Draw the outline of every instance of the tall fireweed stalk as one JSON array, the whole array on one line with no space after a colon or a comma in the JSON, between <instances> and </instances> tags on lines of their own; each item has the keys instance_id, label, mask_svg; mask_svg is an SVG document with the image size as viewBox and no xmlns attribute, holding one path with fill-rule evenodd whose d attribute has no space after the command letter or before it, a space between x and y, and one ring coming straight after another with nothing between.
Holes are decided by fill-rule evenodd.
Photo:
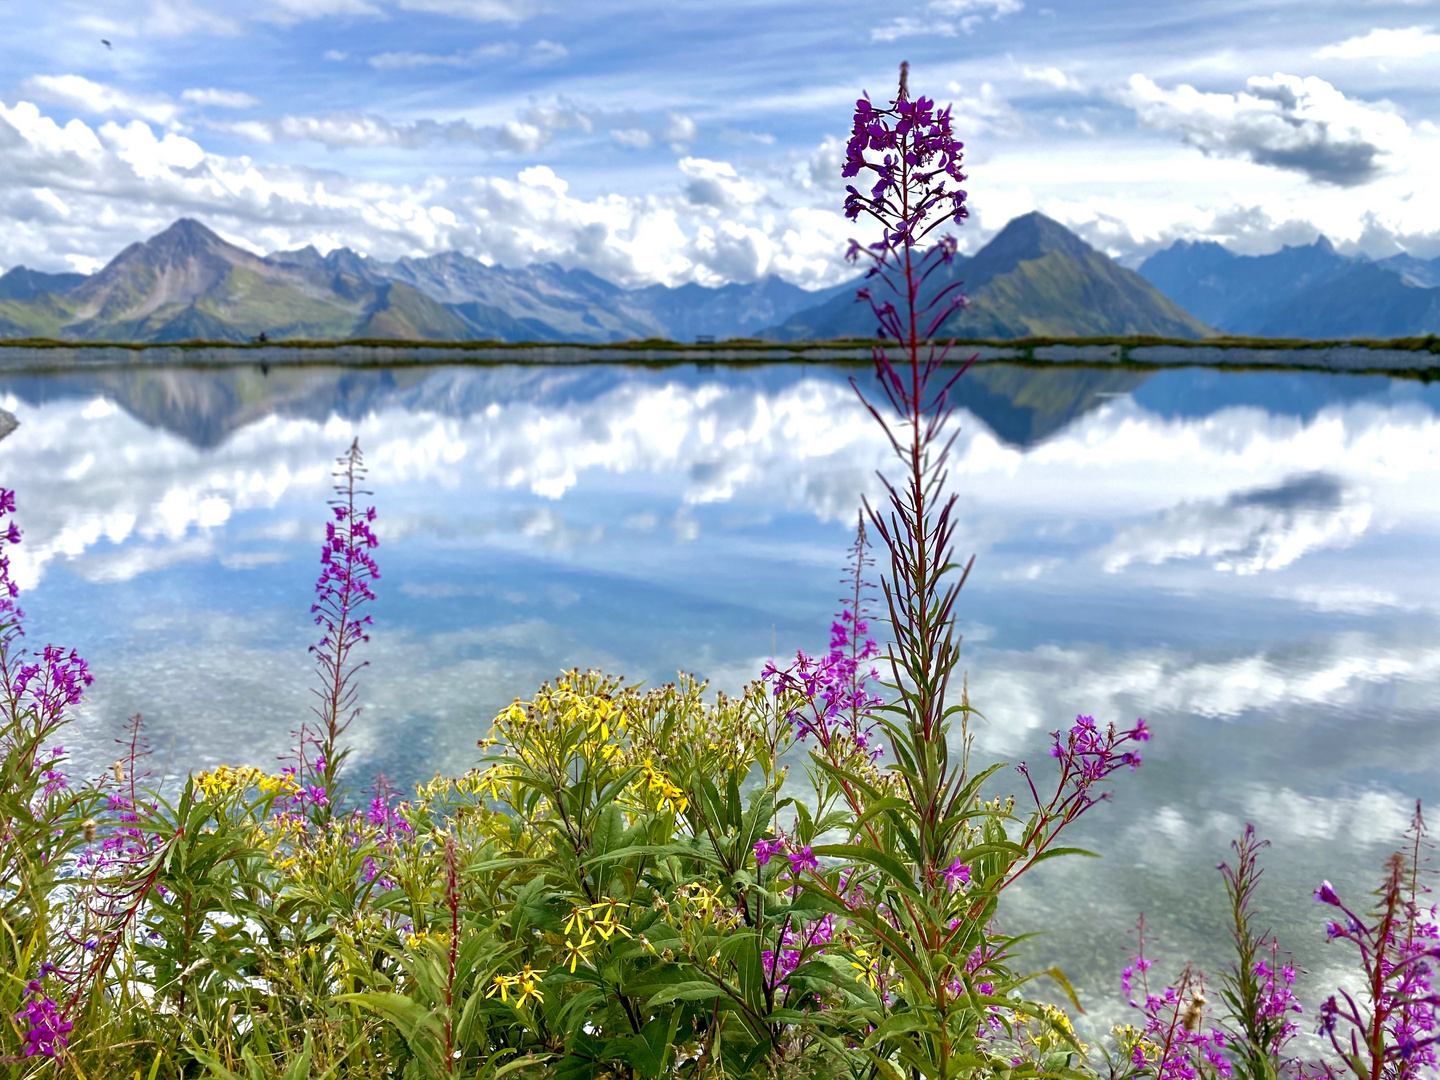
<instances>
[{"instance_id":1,"label":"tall fireweed stalk","mask_svg":"<svg viewBox=\"0 0 1440 1080\"><path fill-rule=\"evenodd\" d=\"M351 656L358 645L368 642L372 616L360 613L364 605L375 600L372 583L381 577L371 551L380 544L372 526L377 514L374 505L361 510L356 497L372 494L364 489L366 471L358 437L338 460L334 478L333 519L327 523L326 538L321 554L322 571L315 587L316 596L311 611L323 637L310 650L315 657L318 686L313 690L319 702L313 707L319 730L312 738L304 729L299 733L300 801L323 818L331 816L340 770L349 753L343 735L359 712L357 675L369 663Z\"/></svg>"},{"instance_id":2,"label":"tall fireweed stalk","mask_svg":"<svg viewBox=\"0 0 1440 1080\"><path fill-rule=\"evenodd\" d=\"M955 629L959 593L974 563L955 560L956 494L947 490L948 457L955 437L950 392L969 364L950 364L951 344L931 340L965 303L959 283L947 281L958 243L946 229L967 217L962 144L954 137L950 110L908 92L908 65L902 65L898 93L886 106L859 99L842 175L865 180L848 188L846 216L879 228L880 240L849 245L849 259L868 264L867 283L856 298L870 305L880 332L873 360L885 403L859 394L887 437L901 470L897 479L881 475L887 503L866 508L865 519L886 551L880 584L892 636L883 658L889 702L864 701L865 722L852 721L851 747L873 717L894 759L880 772L868 754L837 756L822 736L810 754L814 795L792 834L756 846L760 865L786 850L794 890L837 914L852 969L861 971L870 991L820 1016L816 1022L879 1077L942 1080L995 1068L1063 1071L1077 1067L1084 1051L1064 1013L1031 999L1022 988L1030 978L1012 967L1017 940L998 929L997 912L1002 893L1038 862L1071 851L1055 843L1063 829L1109 794L1103 783L1118 769L1139 767L1135 745L1150 737L1143 721L1124 731L1080 716L1068 732L1053 732L1051 752L1060 766L1054 790L1045 795L1025 764L1018 766L1034 804L1029 814L1016 815L1014 798L983 801L980 789L1003 765L969 771L968 695L954 692L960 645ZM803 659L776 682L775 693L814 697ZM835 714L828 690L824 707L808 711L815 719ZM952 757L950 738L957 718L960 754ZM830 831L844 829L845 843L823 843ZM1069 992L1062 973L1047 971ZM809 721L800 734L820 734Z\"/></svg>"},{"instance_id":3,"label":"tall fireweed stalk","mask_svg":"<svg viewBox=\"0 0 1440 1080\"><path fill-rule=\"evenodd\" d=\"M1407 849L1390 856L1374 908L1364 915L1349 908L1327 880L1314 892L1316 902L1335 908L1339 915L1325 926L1328 940L1353 945L1365 980L1358 993L1341 988L1320 1006L1319 1030L1343 1065L1339 1068L1327 1061L1320 1064L1324 1075L1333 1080L1345 1073L1359 1080L1406 1080L1434 1073L1437 1067L1436 1043L1440 1040L1440 989L1436 985L1436 967L1440 960L1440 921L1435 904L1426 904L1428 834L1418 801L1407 834Z\"/></svg>"}]
</instances>

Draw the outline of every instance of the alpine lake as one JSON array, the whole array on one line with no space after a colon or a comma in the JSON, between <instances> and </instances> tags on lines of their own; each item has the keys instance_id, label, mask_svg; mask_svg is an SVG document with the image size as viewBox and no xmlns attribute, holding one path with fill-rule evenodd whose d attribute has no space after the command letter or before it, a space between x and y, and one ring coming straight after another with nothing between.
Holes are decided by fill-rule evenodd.
<instances>
[{"instance_id":1,"label":"alpine lake","mask_svg":"<svg viewBox=\"0 0 1440 1080\"><path fill-rule=\"evenodd\" d=\"M875 392L869 367L815 364L629 366L617 364L262 368L240 357L234 366L197 369L150 367L0 376L0 404L21 422L0 444L0 483L16 489L24 542L11 552L32 645L64 642L89 659L96 680L66 741L78 774L106 769L125 718L144 714L156 781L225 762L273 767L310 711L312 599L334 460L358 435L370 471L381 571L349 775L362 788L378 770L400 785L471 767L495 712L563 669L595 667L654 685L687 670L730 692L757 676L766 660L825 650L862 495L875 501L889 450L849 381ZM1059 963L1079 990L1086 1031L1127 1019L1117 982L1141 911L1162 979L1192 959L1214 976L1228 963L1219 863L1247 821L1270 840L1258 908L1302 968L1303 1030L1313 1031L1313 1008L1353 966L1345 945L1327 945L1312 891L1323 877L1362 906L1420 799L1433 806L1440 780L1440 387L1415 378L1306 372L1015 366L979 364L960 380L950 485L958 495L959 555L977 555L959 607L979 760L1026 761L1047 777L1049 733L1084 714L1126 725L1143 716L1154 730L1142 769L1117 775L1112 798L1081 819L1071 840L1104 856L1047 862L1002 907L1005 930L1042 932L1026 948L1035 968ZM1007 770L997 791L1020 790L1021 777Z\"/></svg>"}]
</instances>

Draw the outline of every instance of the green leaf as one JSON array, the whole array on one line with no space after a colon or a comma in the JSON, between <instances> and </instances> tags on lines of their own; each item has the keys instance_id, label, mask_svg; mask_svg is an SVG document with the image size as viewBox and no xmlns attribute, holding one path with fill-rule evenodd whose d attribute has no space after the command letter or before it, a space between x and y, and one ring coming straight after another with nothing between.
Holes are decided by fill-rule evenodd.
<instances>
[{"instance_id":1,"label":"green leaf","mask_svg":"<svg viewBox=\"0 0 1440 1080\"><path fill-rule=\"evenodd\" d=\"M1031 860L1032 865L1051 858L1074 855L1093 858L1102 858L1100 854L1084 849L1076 847L1060 847L1046 850Z\"/></svg>"},{"instance_id":2,"label":"green leaf","mask_svg":"<svg viewBox=\"0 0 1440 1080\"><path fill-rule=\"evenodd\" d=\"M712 982L704 981L687 981L663 988L649 999L646 1004L650 1008L676 1001L698 1001L720 999L728 996L725 990Z\"/></svg>"},{"instance_id":3,"label":"green leaf","mask_svg":"<svg viewBox=\"0 0 1440 1080\"><path fill-rule=\"evenodd\" d=\"M890 879L888 883L911 895L918 895L910 869L890 855L872 848L855 844L821 845L812 847L812 853L818 856L838 858L869 864L883 871Z\"/></svg>"},{"instance_id":4,"label":"green leaf","mask_svg":"<svg viewBox=\"0 0 1440 1080\"><path fill-rule=\"evenodd\" d=\"M1064 973L1057 965L1046 969L1042 973L1048 975L1059 985L1066 995L1072 1006L1077 1012L1083 1015L1085 1012L1072 985Z\"/></svg>"}]
</instances>

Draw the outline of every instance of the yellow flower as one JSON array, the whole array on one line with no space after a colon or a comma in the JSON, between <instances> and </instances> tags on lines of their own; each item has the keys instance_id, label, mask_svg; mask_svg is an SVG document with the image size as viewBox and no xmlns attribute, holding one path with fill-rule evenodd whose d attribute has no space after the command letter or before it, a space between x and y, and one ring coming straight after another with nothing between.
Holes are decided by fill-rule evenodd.
<instances>
[{"instance_id":1,"label":"yellow flower","mask_svg":"<svg viewBox=\"0 0 1440 1080\"><path fill-rule=\"evenodd\" d=\"M593 929L607 942L616 931L626 938L632 937L631 932L619 919L619 911L629 905L609 897L606 901L593 905L588 910Z\"/></svg>"},{"instance_id":2,"label":"yellow flower","mask_svg":"<svg viewBox=\"0 0 1440 1080\"><path fill-rule=\"evenodd\" d=\"M861 973L857 978L868 985L874 990L878 990L879 986L877 972L878 962L871 959L868 951L863 948L855 948L855 955L857 959L851 961L851 966Z\"/></svg>"},{"instance_id":3,"label":"yellow flower","mask_svg":"<svg viewBox=\"0 0 1440 1080\"><path fill-rule=\"evenodd\" d=\"M577 906L572 906L571 912L564 926L564 932L568 935L581 929L584 925L585 911Z\"/></svg>"},{"instance_id":4,"label":"yellow flower","mask_svg":"<svg viewBox=\"0 0 1440 1080\"><path fill-rule=\"evenodd\" d=\"M244 790L259 781L264 775L259 769L249 766L237 768L222 764L213 770L202 772L195 777L196 785L207 799L211 799L223 796L237 790Z\"/></svg>"},{"instance_id":5,"label":"yellow flower","mask_svg":"<svg viewBox=\"0 0 1440 1080\"><path fill-rule=\"evenodd\" d=\"M508 1002L508 992L519 984L519 977L512 975L498 975L494 976L492 988L486 994L486 998L492 998L498 993L502 1000Z\"/></svg>"},{"instance_id":6,"label":"yellow flower","mask_svg":"<svg viewBox=\"0 0 1440 1080\"><path fill-rule=\"evenodd\" d=\"M579 963L590 963L589 951L593 948L593 942L591 942L588 928L578 941L567 940L564 945L566 951L564 959L569 960L569 970L573 975Z\"/></svg>"},{"instance_id":7,"label":"yellow flower","mask_svg":"<svg viewBox=\"0 0 1440 1080\"><path fill-rule=\"evenodd\" d=\"M537 1002L543 1002L544 998L543 992L539 988L535 980L534 974L528 965L523 970L519 978L518 987L520 992L519 1003L523 1004L528 999L532 999Z\"/></svg>"}]
</instances>

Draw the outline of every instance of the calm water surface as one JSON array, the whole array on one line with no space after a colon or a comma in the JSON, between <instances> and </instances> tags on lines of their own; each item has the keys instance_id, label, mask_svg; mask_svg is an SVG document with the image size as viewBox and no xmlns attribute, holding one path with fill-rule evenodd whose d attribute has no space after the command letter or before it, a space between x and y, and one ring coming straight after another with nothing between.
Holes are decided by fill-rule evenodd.
<instances>
[{"instance_id":1,"label":"calm water surface","mask_svg":"<svg viewBox=\"0 0 1440 1080\"><path fill-rule=\"evenodd\" d=\"M875 494L886 451L840 369L780 365L745 369L524 368L162 371L0 379L0 401L22 424L0 447L0 483L16 487L25 542L13 554L34 641L65 641L90 659L97 679L71 743L87 768L103 767L122 719L140 711L169 774L223 762L271 765L307 711L309 612L332 459L358 434L371 468L383 567L353 767L406 781L468 767L496 709L566 666L594 666L653 682L686 668L735 690L775 651L822 650L861 493ZM1156 731L1144 766L1083 824L1081 840L1106 858L1051 865L1016 897L1013 928L1051 929L1034 951L1069 968L1096 1019L1113 1019L1128 930L1143 909L1166 968L1193 957L1215 969L1222 893L1214 865L1247 820L1273 841L1262 907L1310 974L1309 1000L1334 982L1343 954L1324 945L1310 891L1322 876L1356 896L1370 888L1418 799L1439 794L1440 389L1387 378L1178 371L1146 373L990 366L966 375L954 477L962 511L961 549L979 556L961 608L972 697L987 719L978 744L987 757L1043 759L1046 733L1081 712L1123 723L1143 715Z\"/></svg>"}]
</instances>

